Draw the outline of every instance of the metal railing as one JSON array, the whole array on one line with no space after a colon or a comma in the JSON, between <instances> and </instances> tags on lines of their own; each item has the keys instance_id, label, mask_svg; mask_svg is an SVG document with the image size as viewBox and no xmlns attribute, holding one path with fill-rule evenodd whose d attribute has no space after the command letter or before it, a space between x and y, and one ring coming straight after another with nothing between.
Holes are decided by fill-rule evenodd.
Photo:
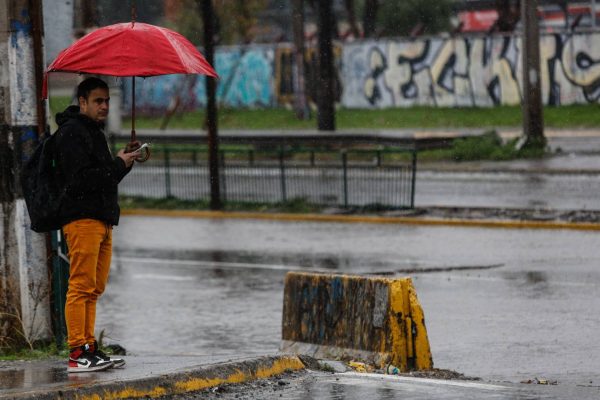
<instances>
[{"instance_id":1,"label":"metal railing","mask_svg":"<svg viewBox=\"0 0 600 400\"><path fill-rule=\"evenodd\" d=\"M220 151L220 183L221 197L224 202L276 203L299 199L315 205L349 207L414 208L416 163L416 151L397 149L357 149L347 150L284 148L269 150L237 148ZM124 179L119 188L121 195L158 199L163 198L175 198L185 200L208 200L210 196L209 173L205 150L196 146L157 146L152 151L152 157L148 162L136 165L130 174Z\"/></svg>"}]
</instances>

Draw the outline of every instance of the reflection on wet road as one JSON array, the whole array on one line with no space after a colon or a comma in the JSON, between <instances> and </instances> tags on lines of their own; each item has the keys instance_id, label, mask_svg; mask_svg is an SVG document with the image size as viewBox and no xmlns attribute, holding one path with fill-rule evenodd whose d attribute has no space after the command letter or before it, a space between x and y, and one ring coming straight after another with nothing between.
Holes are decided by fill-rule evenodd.
<instances>
[{"instance_id":1,"label":"reflection on wet road","mask_svg":"<svg viewBox=\"0 0 600 400\"><path fill-rule=\"evenodd\" d=\"M597 233L587 232L372 225L364 224L294 223L127 217L115 231L116 250L107 292L99 304L97 327L134 354L163 354L246 355L272 353L279 349L283 280L287 268L359 273L410 271L425 312L435 366L493 380L516 382L537 377L585 385L600 382L600 352L595 344L600 326L600 256L596 250L600 244Z\"/></svg>"},{"instance_id":2,"label":"reflection on wet road","mask_svg":"<svg viewBox=\"0 0 600 400\"><path fill-rule=\"evenodd\" d=\"M58 386L67 382L77 385L87 383L92 383L97 380L98 376L93 373L67 374L65 363L62 359L61 361L31 362L23 362L16 365L11 363L6 365L0 364L0 389L37 389L42 386L52 387L53 386ZM0 398L5 393L0 392Z\"/></svg>"}]
</instances>

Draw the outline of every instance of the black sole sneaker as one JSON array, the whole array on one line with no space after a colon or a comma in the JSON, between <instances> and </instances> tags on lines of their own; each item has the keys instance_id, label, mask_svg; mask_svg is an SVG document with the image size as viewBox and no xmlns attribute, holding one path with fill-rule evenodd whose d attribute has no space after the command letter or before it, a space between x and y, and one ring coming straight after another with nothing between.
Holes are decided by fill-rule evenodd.
<instances>
[{"instance_id":1,"label":"black sole sneaker","mask_svg":"<svg viewBox=\"0 0 600 400\"><path fill-rule=\"evenodd\" d=\"M112 368L119 368L124 367L127 361L121 358L111 357L107 355L101 350L99 348L97 341L96 341L91 345L89 346L91 354L92 354L99 359L105 362L112 362Z\"/></svg>"},{"instance_id":2,"label":"black sole sneaker","mask_svg":"<svg viewBox=\"0 0 600 400\"><path fill-rule=\"evenodd\" d=\"M67 371L69 373L73 373L92 372L105 370L113 367L113 362L100 359L89 352L89 346L86 345L73 349L70 354Z\"/></svg>"}]
</instances>

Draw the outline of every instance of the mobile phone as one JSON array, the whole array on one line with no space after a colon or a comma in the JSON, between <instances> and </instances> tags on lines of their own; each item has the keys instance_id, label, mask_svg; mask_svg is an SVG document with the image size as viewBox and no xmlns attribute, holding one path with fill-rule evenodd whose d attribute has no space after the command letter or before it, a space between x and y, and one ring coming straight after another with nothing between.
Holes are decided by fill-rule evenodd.
<instances>
[{"instance_id":1,"label":"mobile phone","mask_svg":"<svg viewBox=\"0 0 600 400\"><path fill-rule=\"evenodd\" d=\"M138 149L137 149L132 152L135 153L140 153L142 150L143 149L149 146L149 144L147 143L142 144Z\"/></svg>"}]
</instances>

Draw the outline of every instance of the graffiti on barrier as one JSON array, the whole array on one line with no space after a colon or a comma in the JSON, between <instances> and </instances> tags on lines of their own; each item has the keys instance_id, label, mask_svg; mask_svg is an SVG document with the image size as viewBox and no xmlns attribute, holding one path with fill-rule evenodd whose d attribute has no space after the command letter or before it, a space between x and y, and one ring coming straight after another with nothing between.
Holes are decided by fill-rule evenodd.
<instances>
[{"instance_id":1,"label":"graffiti on barrier","mask_svg":"<svg viewBox=\"0 0 600 400\"><path fill-rule=\"evenodd\" d=\"M522 82L521 41L519 37L496 35L483 37L433 38L414 40L393 40L344 45L342 80L344 87L342 106L357 108L425 106L442 106L446 107L512 105L520 103ZM558 105L591 102L597 102L600 96L600 48L596 44L600 42L600 34L555 34L543 36L540 42L542 91L545 104Z\"/></svg>"},{"instance_id":2,"label":"graffiti on barrier","mask_svg":"<svg viewBox=\"0 0 600 400\"><path fill-rule=\"evenodd\" d=\"M275 101L273 86L273 65L274 49L270 47L256 46L251 48L245 47L234 47L220 50L215 53L215 67L219 77L217 88L217 100L220 104L231 107L269 107L274 105ZM181 75L166 75L157 77L136 80L136 108L140 113L151 114L161 113L171 105L179 94L185 100L180 109L192 109L206 105L206 90L205 81L202 77ZM131 103L131 80L125 78L122 83L124 96L124 110L129 110Z\"/></svg>"},{"instance_id":3,"label":"graffiti on barrier","mask_svg":"<svg viewBox=\"0 0 600 400\"><path fill-rule=\"evenodd\" d=\"M520 104L522 96L522 60L521 39L517 36L492 35L444 38L440 37L370 41L335 46L336 99L341 106L351 108L376 108L422 106L457 107L485 107ZM289 45L221 48L215 53L216 69L220 76L217 88L217 96L220 104L228 107L272 107L292 104L294 96L293 48ZM562 105L598 102L600 97L600 33L557 33L542 36L540 42L542 98L546 105ZM178 95L186 101L182 108L192 109L205 104L205 86L203 78L175 76L147 78L136 87L138 107L143 112L165 111ZM313 106L319 84L316 49L308 48L305 59L306 93ZM130 80L124 80L125 106L129 104Z\"/></svg>"}]
</instances>

